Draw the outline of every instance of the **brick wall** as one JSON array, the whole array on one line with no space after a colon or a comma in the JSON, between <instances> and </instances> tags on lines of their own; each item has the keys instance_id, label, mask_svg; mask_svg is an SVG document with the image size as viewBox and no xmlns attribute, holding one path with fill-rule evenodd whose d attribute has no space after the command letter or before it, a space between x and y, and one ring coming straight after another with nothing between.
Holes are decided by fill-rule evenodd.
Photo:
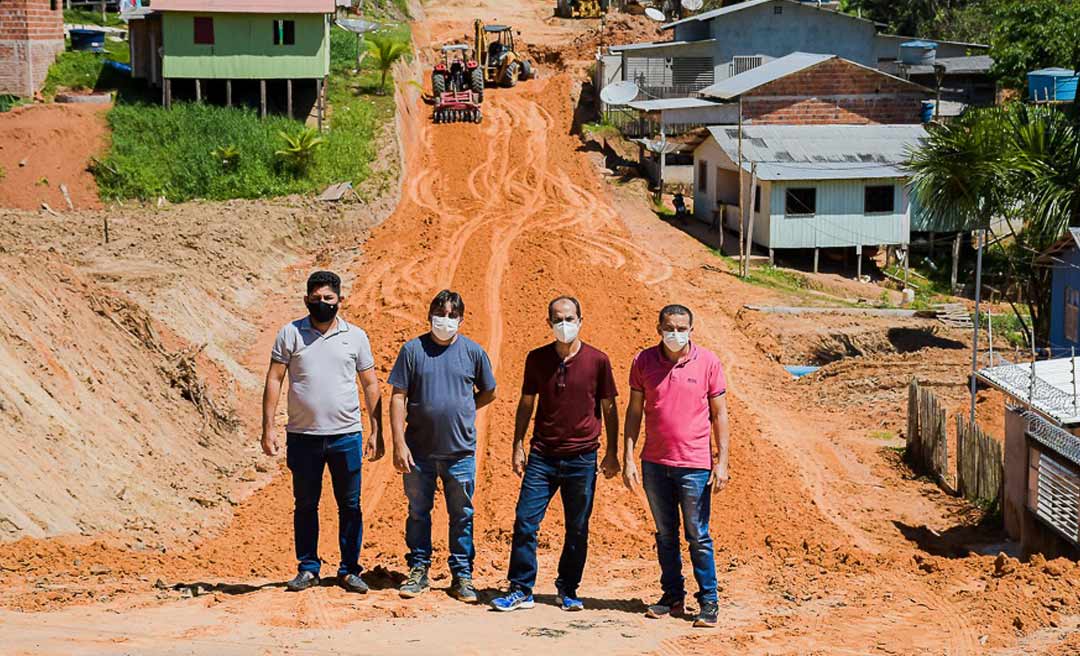
<instances>
[{"instance_id":1,"label":"brick wall","mask_svg":"<svg viewBox=\"0 0 1080 656\"><path fill-rule=\"evenodd\" d=\"M55 60L56 55L64 50L64 37L62 7L62 0L57 0L55 11L50 0L1 0L0 5L0 93L27 96L36 92L44 81L49 67Z\"/></svg>"},{"instance_id":2,"label":"brick wall","mask_svg":"<svg viewBox=\"0 0 1080 656\"><path fill-rule=\"evenodd\" d=\"M911 124L920 122L921 101L931 98L930 94L907 82L835 57L812 67L762 86L752 91L743 101L744 118L758 124Z\"/></svg>"}]
</instances>

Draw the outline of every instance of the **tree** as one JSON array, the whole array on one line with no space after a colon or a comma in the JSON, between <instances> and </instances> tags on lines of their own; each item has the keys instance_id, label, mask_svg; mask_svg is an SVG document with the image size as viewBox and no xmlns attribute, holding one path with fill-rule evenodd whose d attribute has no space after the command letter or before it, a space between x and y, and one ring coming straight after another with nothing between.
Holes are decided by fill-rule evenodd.
<instances>
[{"instance_id":1,"label":"tree","mask_svg":"<svg viewBox=\"0 0 1080 656\"><path fill-rule=\"evenodd\" d=\"M988 7L993 21L991 56L995 59L991 73L1007 86L1022 89L1025 85L1027 72L1054 65L1080 70L1080 0L992 0Z\"/></svg>"},{"instance_id":2,"label":"tree","mask_svg":"<svg viewBox=\"0 0 1080 656\"><path fill-rule=\"evenodd\" d=\"M990 226L992 218L1004 218L1011 238L999 242L1011 279L1022 282L1025 300L1037 340L1044 343L1049 334L1050 286L1051 270L1035 266L1034 259L1061 237L1069 226L1080 226L1080 129L1075 118L1056 108L1015 103L1009 106L968 111L952 123L931 127L926 141L908 157L912 192L919 204L936 216L952 218L957 229L966 230Z\"/></svg>"},{"instance_id":3,"label":"tree","mask_svg":"<svg viewBox=\"0 0 1080 656\"><path fill-rule=\"evenodd\" d=\"M409 47L407 43L386 34L375 34L366 38L369 44L369 52L375 62L376 68L381 72L380 90L385 93L387 77L394 64L409 52Z\"/></svg>"}]
</instances>

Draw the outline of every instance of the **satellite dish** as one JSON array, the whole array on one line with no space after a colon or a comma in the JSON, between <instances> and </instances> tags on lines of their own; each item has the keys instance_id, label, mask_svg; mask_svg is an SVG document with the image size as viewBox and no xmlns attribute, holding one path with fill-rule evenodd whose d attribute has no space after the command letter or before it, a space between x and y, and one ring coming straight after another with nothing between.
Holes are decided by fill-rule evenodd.
<instances>
[{"instance_id":1,"label":"satellite dish","mask_svg":"<svg viewBox=\"0 0 1080 656\"><path fill-rule=\"evenodd\" d=\"M381 24L361 19L354 19L338 18L335 22L340 27L348 31L358 34L363 34L377 30L383 27Z\"/></svg>"},{"instance_id":2,"label":"satellite dish","mask_svg":"<svg viewBox=\"0 0 1080 656\"><path fill-rule=\"evenodd\" d=\"M606 105L624 105L635 99L639 93L639 88L633 81L627 80L610 84L602 89L600 93L600 98Z\"/></svg>"},{"instance_id":3,"label":"satellite dish","mask_svg":"<svg viewBox=\"0 0 1080 656\"><path fill-rule=\"evenodd\" d=\"M700 10L703 6L703 0L681 0L681 4L683 8L689 11L696 11Z\"/></svg>"},{"instance_id":4,"label":"satellite dish","mask_svg":"<svg viewBox=\"0 0 1080 656\"><path fill-rule=\"evenodd\" d=\"M664 22L666 19L665 14L658 9L651 7L645 9L645 15L649 18L655 21L660 22Z\"/></svg>"}]
</instances>

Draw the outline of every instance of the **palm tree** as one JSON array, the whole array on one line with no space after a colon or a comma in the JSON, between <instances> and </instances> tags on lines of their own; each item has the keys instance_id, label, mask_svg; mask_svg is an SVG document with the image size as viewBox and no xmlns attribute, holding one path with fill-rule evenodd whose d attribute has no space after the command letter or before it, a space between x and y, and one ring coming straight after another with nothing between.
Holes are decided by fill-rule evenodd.
<instances>
[{"instance_id":1,"label":"palm tree","mask_svg":"<svg viewBox=\"0 0 1080 656\"><path fill-rule=\"evenodd\" d=\"M374 59L377 67L381 74L380 90L385 93L387 75L395 63L408 53L409 47L407 43L386 34L376 34L367 38L369 45L369 52Z\"/></svg>"}]
</instances>

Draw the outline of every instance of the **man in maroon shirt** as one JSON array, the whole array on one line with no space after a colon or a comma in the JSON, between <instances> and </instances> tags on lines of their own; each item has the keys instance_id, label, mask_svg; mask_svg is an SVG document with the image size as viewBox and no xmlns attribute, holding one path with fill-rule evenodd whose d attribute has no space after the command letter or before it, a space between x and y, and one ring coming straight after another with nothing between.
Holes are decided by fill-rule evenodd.
<instances>
[{"instance_id":1,"label":"man in maroon shirt","mask_svg":"<svg viewBox=\"0 0 1080 656\"><path fill-rule=\"evenodd\" d=\"M618 417L614 401L617 393L610 363L606 354L582 342L577 335L582 321L580 303L573 297L558 297L548 305L548 320L556 341L531 351L526 359L522 395L517 409L512 461L515 474L523 477L517 508L508 577L509 593L492 601L495 610L508 611L534 606L532 590L537 574L537 534L551 498L560 490L564 508L566 531L556 584L560 606L573 612L584 607L577 594L587 556L588 524L592 510L602 421L607 434L606 453L600 468L609 479L619 473L618 446ZM535 425L528 458L523 443L535 410Z\"/></svg>"}]
</instances>

